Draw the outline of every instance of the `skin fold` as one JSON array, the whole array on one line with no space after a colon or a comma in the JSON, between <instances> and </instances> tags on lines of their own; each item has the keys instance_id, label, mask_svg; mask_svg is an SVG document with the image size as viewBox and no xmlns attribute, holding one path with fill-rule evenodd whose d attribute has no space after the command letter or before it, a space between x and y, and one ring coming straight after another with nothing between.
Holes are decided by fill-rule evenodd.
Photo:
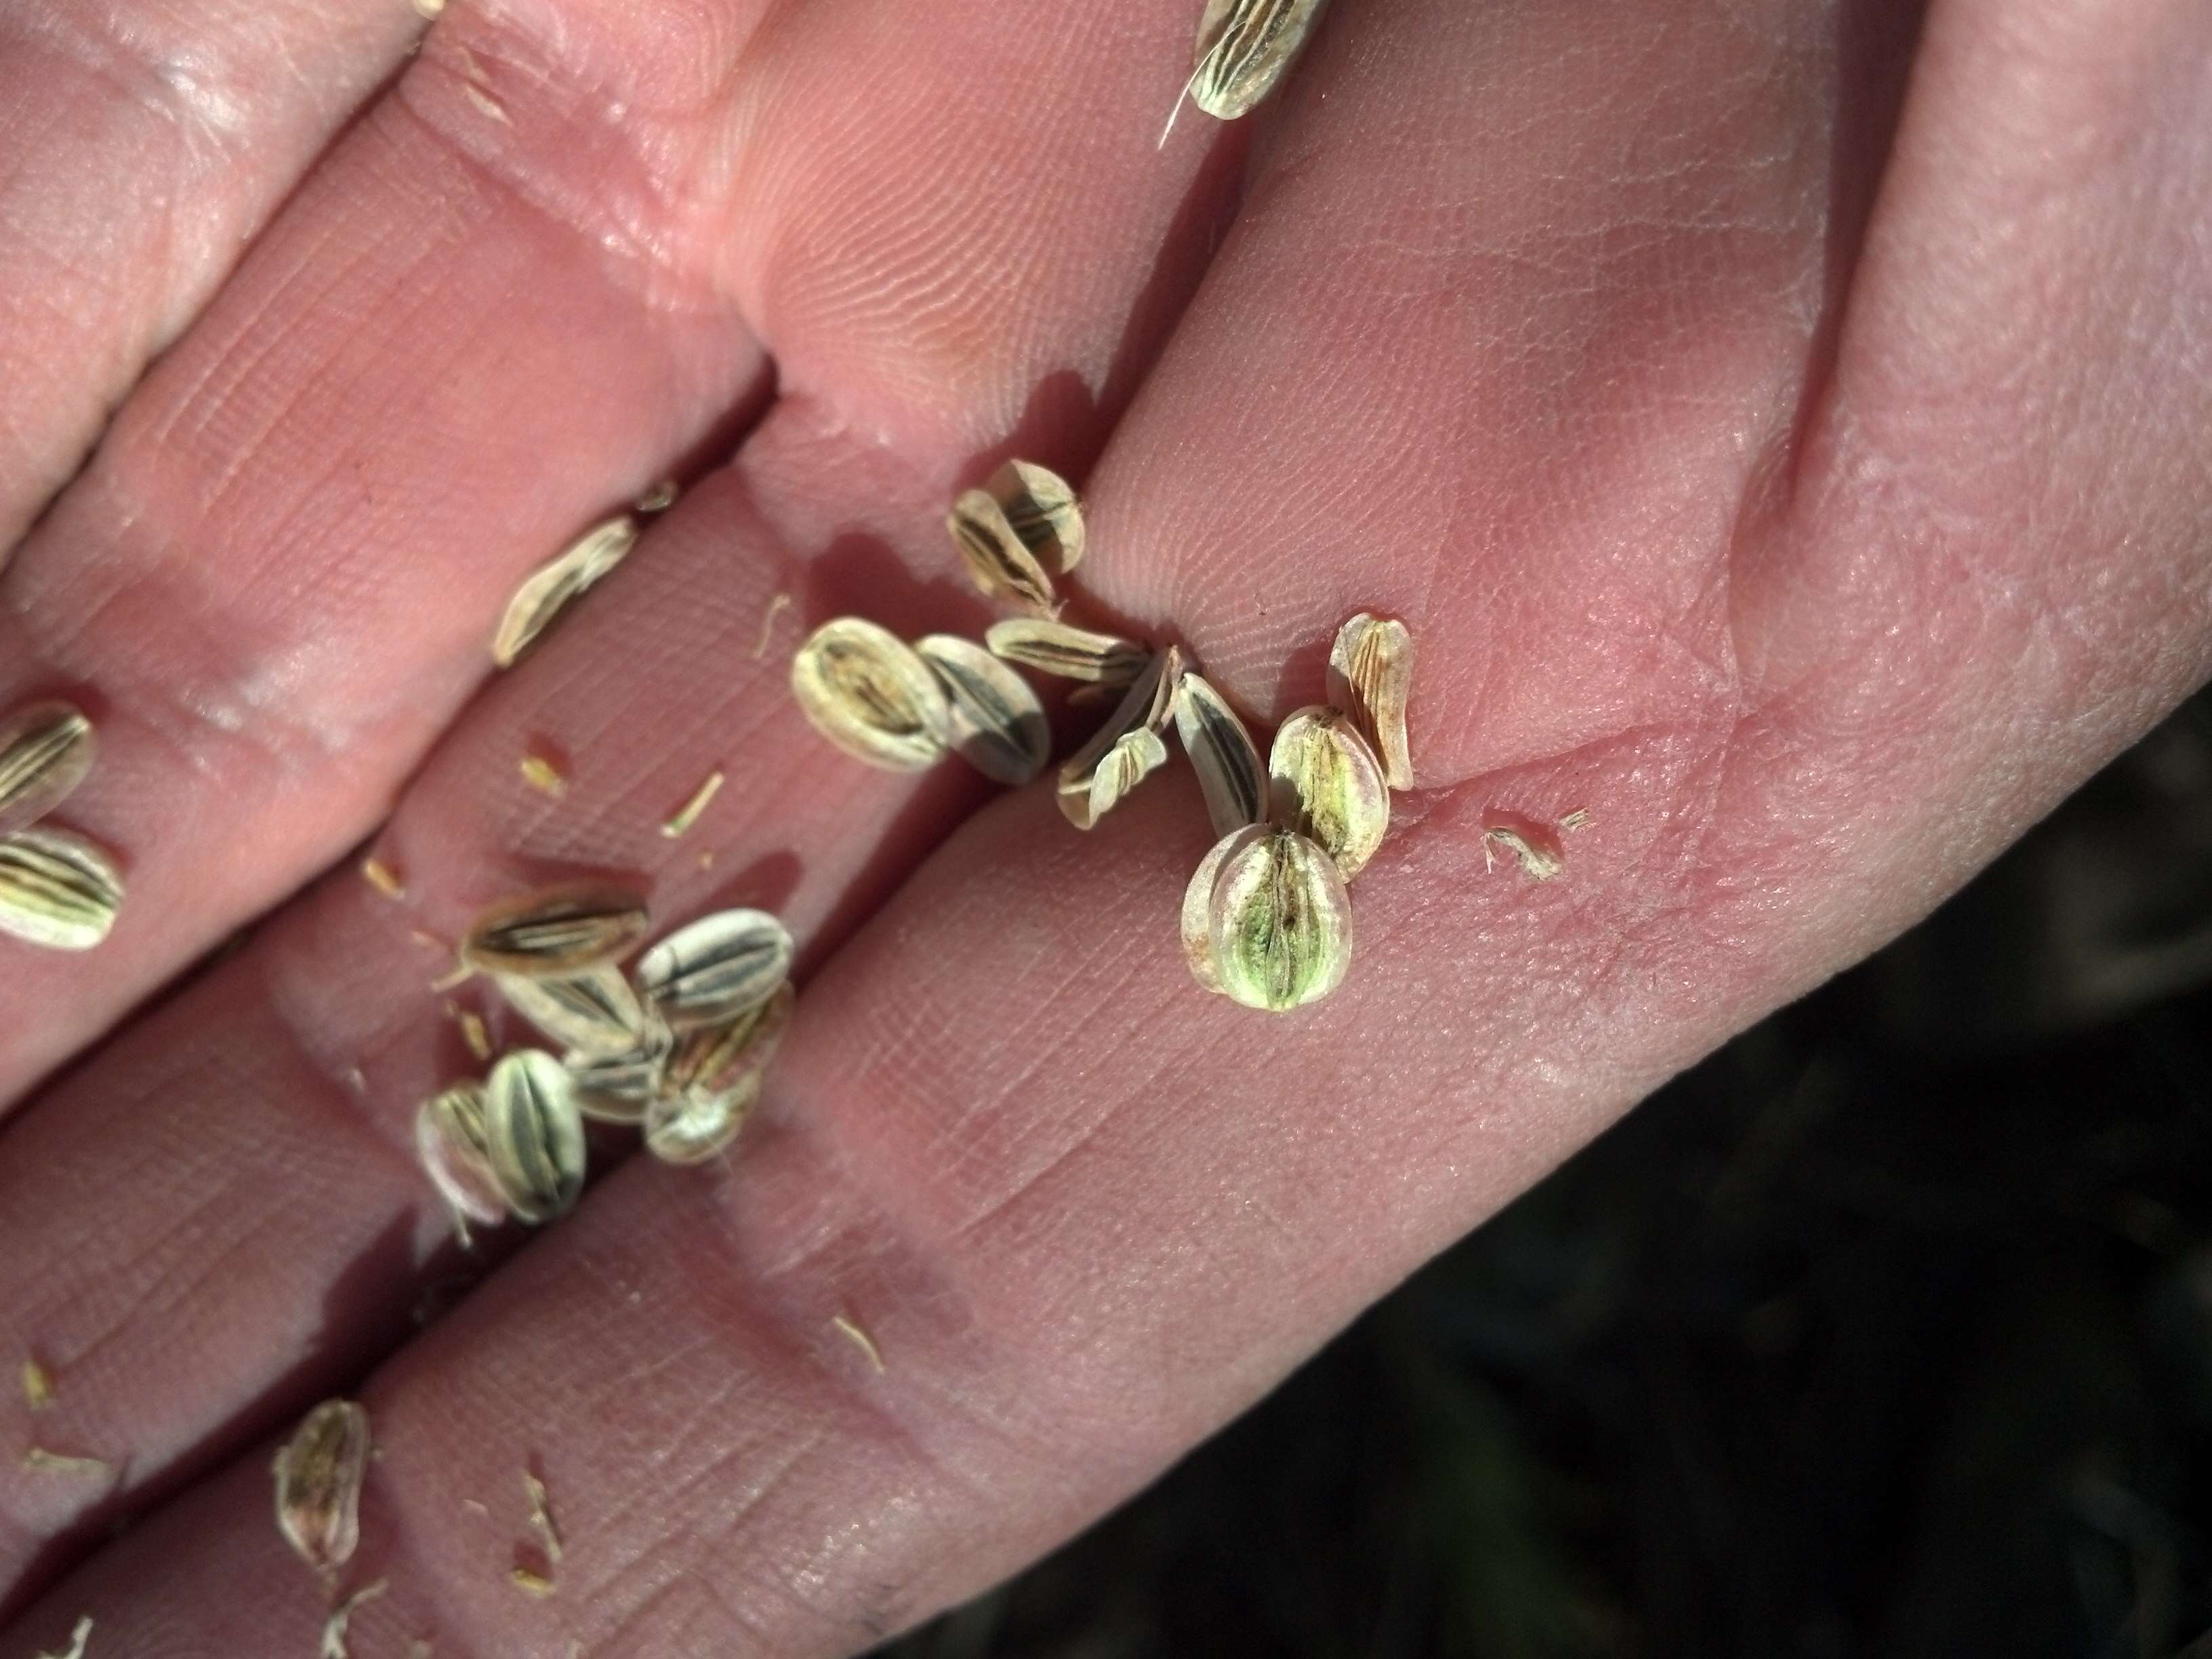
<instances>
[{"instance_id":1,"label":"skin fold","mask_svg":"<svg viewBox=\"0 0 2212 1659\"><path fill-rule=\"evenodd\" d=\"M252 1656L305 1652L327 1602L269 1520L269 1440L326 1394L358 1392L378 1443L349 1584L390 1583L352 1622L357 1654L850 1654L1014 1571L1157 1474L1380 1295L1686 1065L1910 925L2212 672L2211 14L2187 0L1337 1L1279 97L1232 129L1191 115L1155 150L1197 19L1184 0L1035 11L988 0L456 0L410 55L406 9L281 7L250 28L223 0L102 0L99 32L174 95L182 41L232 40L237 100L273 138L238 167L187 166L141 74L87 69L71 150L32 45L0 40L5 152L7 477L0 510L30 526L0 583L0 705L74 694L100 720L102 763L61 817L125 855L132 896L110 945L80 959L0 945L0 1342L56 1376L49 1410L0 1403L17 1442L111 1461L107 1480L0 1468L0 1613L7 1652L54 1650L90 1612L96 1653ZM1182 885L1213 838L1188 772L1169 769L1080 836L1039 784L1002 795L955 763L915 778L863 769L811 732L785 686L806 628L855 611L910 636L988 622L941 529L945 503L1016 453L1085 483L1091 550L1074 584L1089 617L1183 646L1259 727L1322 697L1328 639L1358 610L1405 618L1416 642L1410 791L1352 894L1358 955L1335 997L1277 1019L1194 987L1176 937ZM668 924L721 904L765 905L792 926L805 988L757 1118L726 1168L614 1161L570 1218L461 1257L410 1155L414 1105L471 1064L430 981L473 908L530 880L605 870L643 874ZM483 648L515 580L578 529L673 470L694 482L623 567L512 674L492 678ZM1582 811L1553 883L1486 860L1486 829ZM544 1480L567 1546L550 1598L520 1594L526 1468ZM684 841L659 825L717 767L730 783ZM555 802L517 775L525 752L557 756L571 785ZM346 856L368 836L407 890L380 896ZM129 189L63 191L91 143Z\"/></svg>"}]
</instances>

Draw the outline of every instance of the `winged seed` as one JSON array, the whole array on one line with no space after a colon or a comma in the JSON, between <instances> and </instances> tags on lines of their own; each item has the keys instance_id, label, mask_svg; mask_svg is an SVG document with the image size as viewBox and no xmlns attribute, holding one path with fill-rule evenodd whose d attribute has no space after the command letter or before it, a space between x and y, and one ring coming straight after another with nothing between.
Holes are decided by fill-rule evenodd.
<instances>
[{"instance_id":1,"label":"winged seed","mask_svg":"<svg viewBox=\"0 0 2212 1659\"><path fill-rule=\"evenodd\" d=\"M1196 672L1184 674L1174 709L1177 734L1198 777L1215 834L1220 837L1261 821L1266 813L1267 792L1266 773L1248 729L1217 690Z\"/></svg>"},{"instance_id":2,"label":"winged seed","mask_svg":"<svg viewBox=\"0 0 2212 1659\"><path fill-rule=\"evenodd\" d=\"M913 771L929 768L946 752L950 714L936 676L913 650L885 629L859 617L843 617L827 623L809 638L793 661L792 684L795 697L816 730L849 756L890 770Z\"/></svg>"},{"instance_id":3,"label":"winged seed","mask_svg":"<svg viewBox=\"0 0 2212 1659\"><path fill-rule=\"evenodd\" d=\"M56 700L29 705L0 722L0 835L25 829L37 823L75 790L90 771L97 754L97 734L90 720L73 706Z\"/></svg>"},{"instance_id":4,"label":"winged seed","mask_svg":"<svg viewBox=\"0 0 2212 1659\"><path fill-rule=\"evenodd\" d=\"M1086 533L1080 503L1073 487L1059 475L1036 463L1012 459L999 468L984 488L999 506L1016 537L1040 564L1048 564L1061 575L1073 572L1085 551Z\"/></svg>"},{"instance_id":5,"label":"winged seed","mask_svg":"<svg viewBox=\"0 0 2212 1659\"><path fill-rule=\"evenodd\" d=\"M1025 783L1038 773L1049 757L1050 733L1042 705L1030 685L1002 661L971 641L948 635L932 635L915 641L915 649L935 672L949 702L951 745L963 759L992 780L1012 786Z\"/></svg>"},{"instance_id":6,"label":"winged seed","mask_svg":"<svg viewBox=\"0 0 2212 1659\"><path fill-rule=\"evenodd\" d=\"M595 1054L620 1054L636 1048L647 1030L647 1014L618 967L604 963L573 975L557 977L528 978L494 974L492 981L510 1006L539 1030L573 1050Z\"/></svg>"},{"instance_id":7,"label":"winged seed","mask_svg":"<svg viewBox=\"0 0 2212 1659\"><path fill-rule=\"evenodd\" d=\"M649 920L645 901L629 890L607 882L584 880L554 884L504 899L481 911L458 948L462 963L477 971L521 978L567 977L623 957L646 933Z\"/></svg>"},{"instance_id":8,"label":"winged seed","mask_svg":"<svg viewBox=\"0 0 2212 1659\"><path fill-rule=\"evenodd\" d=\"M510 1212L524 1223L542 1223L566 1212L581 1194L585 1171L585 1149L580 1109L574 1083L561 1063L542 1050L525 1049L508 1053L495 1064L487 1086L487 1132L492 1170Z\"/></svg>"},{"instance_id":9,"label":"winged seed","mask_svg":"<svg viewBox=\"0 0 2212 1659\"><path fill-rule=\"evenodd\" d=\"M617 567L635 545L641 530L635 515L624 512L592 526L561 553L532 573L514 592L492 643L491 654L497 667L508 668L556 620L564 609Z\"/></svg>"},{"instance_id":10,"label":"winged seed","mask_svg":"<svg viewBox=\"0 0 2212 1659\"><path fill-rule=\"evenodd\" d=\"M1402 790L1413 786L1406 725L1414 652L1409 631L1402 622L1379 618L1363 611L1346 622L1334 641L1328 670L1328 693L1332 704L1349 713L1382 763L1389 787Z\"/></svg>"},{"instance_id":11,"label":"winged seed","mask_svg":"<svg viewBox=\"0 0 2212 1659\"><path fill-rule=\"evenodd\" d=\"M1052 621L1018 619L995 623L987 630L985 644L994 655L1056 677L1112 684L1124 684L1138 678L1152 658L1151 649L1144 645Z\"/></svg>"},{"instance_id":12,"label":"winged seed","mask_svg":"<svg viewBox=\"0 0 2212 1659\"><path fill-rule=\"evenodd\" d=\"M1006 511L991 494L980 489L962 492L947 516L947 529L978 588L989 599L1023 605L1048 616L1057 610L1058 603L1053 580L1010 521Z\"/></svg>"},{"instance_id":13,"label":"winged seed","mask_svg":"<svg viewBox=\"0 0 2212 1659\"><path fill-rule=\"evenodd\" d=\"M1158 653L1129 688L1119 707L1090 741L1064 764L1059 775L1057 799L1064 816L1078 829L1088 830L1145 777L1166 762L1167 750L1161 735L1171 720L1183 670L1180 649L1170 646Z\"/></svg>"},{"instance_id":14,"label":"winged seed","mask_svg":"<svg viewBox=\"0 0 2212 1659\"><path fill-rule=\"evenodd\" d=\"M1241 117L1271 93L1303 46L1326 0L1209 0L1197 37L1194 70L1188 90L1192 100L1206 112L1225 121Z\"/></svg>"},{"instance_id":15,"label":"winged seed","mask_svg":"<svg viewBox=\"0 0 2212 1659\"><path fill-rule=\"evenodd\" d=\"M1343 710L1317 706L1297 710L1279 726L1270 754L1271 817L1317 842L1328 853L1347 880L1356 875L1372 856L1388 831L1391 801L1381 764Z\"/></svg>"},{"instance_id":16,"label":"winged seed","mask_svg":"<svg viewBox=\"0 0 2212 1659\"><path fill-rule=\"evenodd\" d=\"M1352 927L1348 891L1334 860L1316 843L1286 827L1273 824L1224 857L1210 901L1209 936L1222 991L1243 1006L1280 1012L1327 997L1341 982L1352 957Z\"/></svg>"},{"instance_id":17,"label":"winged seed","mask_svg":"<svg viewBox=\"0 0 2212 1659\"><path fill-rule=\"evenodd\" d=\"M106 854L84 837L56 830L28 830L0 837L0 932L42 947L74 951L90 950L103 942L112 931L125 896L123 879Z\"/></svg>"},{"instance_id":18,"label":"winged seed","mask_svg":"<svg viewBox=\"0 0 2212 1659\"><path fill-rule=\"evenodd\" d=\"M359 1540L358 1507L370 1449L369 1425L366 1411L355 1401L331 1399L313 1408L276 1455L274 1465L276 1518L280 1531L295 1552L320 1573L332 1574L349 1559Z\"/></svg>"},{"instance_id":19,"label":"winged seed","mask_svg":"<svg viewBox=\"0 0 2212 1659\"><path fill-rule=\"evenodd\" d=\"M487 1126L487 1095L483 1085L471 1081L454 1085L421 1103L416 1115L414 1133L417 1157L431 1182L448 1205L465 1219L488 1227L505 1220L507 1208L491 1159Z\"/></svg>"},{"instance_id":20,"label":"winged seed","mask_svg":"<svg viewBox=\"0 0 2212 1659\"><path fill-rule=\"evenodd\" d=\"M762 910L739 908L716 913L690 923L658 943L642 957L636 969L637 987L664 1019L678 1030L725 1022L764 1004L787 979L793 958L793 940L780 920Z\"/></svg>"},{"instance_id":21,"label":"winged seed","mask_svg":"<svg viewBox=\"0 0 2212 1659\"><path fill-rule=\"evenodd\" d=\"M1212 931L1213 893L1224 862L1269 832L1268 826L1256 823L1228 832L1204 857L1188 884L1181 911L1180 934L1186 961L1197 981L1209 991L1225 995L1215 956Z\"/></svg>"}]
</instances>

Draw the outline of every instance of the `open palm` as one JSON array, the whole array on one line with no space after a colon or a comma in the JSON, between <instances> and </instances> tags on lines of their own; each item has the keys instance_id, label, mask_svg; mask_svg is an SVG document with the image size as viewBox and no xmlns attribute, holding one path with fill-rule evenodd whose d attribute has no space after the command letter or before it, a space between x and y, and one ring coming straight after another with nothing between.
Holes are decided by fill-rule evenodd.
<instances>
[{"instance_id":1,"label":"open palm","mask_svg":"<svg viewBox=\"0 0 2212 1659\"><path fill-rule=\"evenodd\" d=\"M1771 0L1339 0L1279 100L1233 129L1192 115L1153 148L1187 63L1196 0L1060 7L964 0L460 0L427 33L400 0L83 0L0 18L0 533L23 539L0 584L0 709L59 693L99 717L104 758L64 816L128 860L131 898L110 944L80 958L0 944L0 1341L57 1378L50 1409L0 1405L14 1441L118 1464L112 1478L0 1463L0 1650L27 1655L92 1613L95 1656L304 1654L325 1598L270 1525L264 1439L322 1395L359 1389L380 1443L351 1582L390 1581L354 1622L356 1654L645 1656L848 1653L1014 1569L1153 1475L1399 1279L1692 1059L1907 925L2204 676L2212 659L2212 13L2191 1ZM1060 823L1046 782L1000 800L957 763L915 781L862 769L810 732L784 689L805 627L854 611L911 634L985 621L940 528L945 502L1015 453L1087 483L1091 614L1180 641L1262 724L1319 696L1328 637L1358 609L1404 617L1417 639L1413 791L1356 892L1358 954L1342 992L1285 1019L1244 1012L1190 982L1176 939L1182 883L1212 839L1188 769L1154 779L1087 837ZM642 873L666 922L726 902L774 908L799 935L808 984L761 1114L727 1168L622 1167L431 1325L465 1273L408 1146L416 1102L469 1063L428 984L473 908L528 882L582 869ZM483 645L516 579L584 524L673 471L695 481L624 568L515 672L490 680ZM1589 812L1557 882L1485 866L1487 824ZM567 1546L550 1598L517 1591L524 1468L547 1482ZM340 861L371 832L408 892L386 898ZM732 783L687 839L659 825L717 767ZM555 802L517 775L526 751L557 756L573 782Z\"/></svg>"}]
</instances>

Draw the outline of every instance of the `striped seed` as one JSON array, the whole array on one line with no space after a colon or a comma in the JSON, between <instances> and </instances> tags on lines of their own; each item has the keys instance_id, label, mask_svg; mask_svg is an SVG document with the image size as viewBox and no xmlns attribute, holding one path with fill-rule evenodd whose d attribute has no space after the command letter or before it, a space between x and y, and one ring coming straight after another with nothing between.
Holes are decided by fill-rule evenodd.
<instances>
[{"instance_id":1,"label":"striped seed","mask_svg":"<svg viewBox=\"0 0 2212 1659\"><path fill-rule=\"evenodd\" d=\"M33 829L0 838L0 931L41 947L73 951L90 950L104 941L112 928L124 898L123 879L106 854L88 840L65 831Z\"/></svg>"},{"instance_id":2,"label":"striped seed","mask_svg":"<svg viewBox=\"0 0 2212 1659\"><path fill-rule=\"evenodd\" d=\"M33 704L0 721L0 835L28 828L40 820L77 787L91 769L97 754L97 732L86 715L65 702L49 701Z\"/></svg>"}]
</instances>

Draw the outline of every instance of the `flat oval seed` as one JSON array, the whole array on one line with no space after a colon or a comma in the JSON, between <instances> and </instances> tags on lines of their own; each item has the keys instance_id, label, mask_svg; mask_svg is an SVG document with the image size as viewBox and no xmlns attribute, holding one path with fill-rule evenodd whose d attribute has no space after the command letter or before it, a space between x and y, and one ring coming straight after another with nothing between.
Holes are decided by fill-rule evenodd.
<instances>
[{"instance_id":1,"label":"flat oval seed","mask_svg":"<svg viewBox=\"0 0 2212 1659\"><path fill-rule=\"evenodd\" d=\"M759 1081L781 1044L795 1003L795 992L786 981L763 1004L720 1024L696 1029L680 1036L665 1068L660 1091L663 1096L736 1096Z\"/></svg>"},{"instance_id":2,"label":"flat oval seed","mask_svg":"<svg viewBox=\"0 0 2212 1659\"><path fill-rule=\"evenodd\" d=\"M849 756L887 769L914 772L933 765L945 753L950 715L943 691L927 665L902 641L875 624L854 617L828 622L811 636L793 661L792 686L798 702L816 730Z\"/></svg>"},{"instance_id":3,"label":"flat oval seed","mask_svg":"<svg viewBox=\"0 0 2212 1659\"><path fill-rule=\"evenodd\" d=\"M1265 771L1247 728L1220 694L1199 674L1185 673L1176 694L1175 710L1178 736L1198 777L1215 834L1220 837L1261 821L1266 816L1267 792Z\"/></svg>"},{"instance_id":4,"label":"flat oval seed","mask_svg":"<svg viewBox=\"0 0 2212 1659\"><path fill-rule=\"evenodd\" d=\"M487 1132L492 1169L510 1212L519 1219L535 1224L566 1212L580 1195L584 1182L586 1154L580 1108L572 1078L551 1054L526 1048L507 1054L495 1064L487 1086Z\"/></svg>"},{"instance_id":5,"label":"flat oval seed","mask_svg":"<svg viewBox=\"0 0 2212 1659\"><path fill-rule=\"evenodd\" d=\"M1348 891L1335 864L1316 843L1282 826L1269 826L1263 834L1224 859L1212 899L1211 929L1214 962L1224 992L1243 1006L1269 1011L1285 1011L1319 1000L1340 985L1352 959L1352 927Z\"/></svg>"},{"instance_id":6,"label":"flat oval seed","mask_svg":"<svg viewBox=\"0 0 2212 1659\"><path fill-rule=\"evenodd\" d=\"M1334 641L1328 670L1330 702L1350 714L1382 764L1386 781L1395 789L1409 789L1413 781L1407 732L1407 712L1413 663L1413 643L1404 623L1361 612L1345 623Z\"/></svg>"},{"instance_id":7,"label":"flat oval seed","mask_svg":"<svg viewBox=\"0 0 2212 1659\"><path fill-rule=\"evenodd\" d=\"M595 1054L619 1054L637 1048L647 1029L647 1015L618 968L604 963L576 974L557 977L525 978L494 974L493 982L509 1006L540 1031L573 1050Z\"/></svg>"},{"instance_id":8,"label":"flat oval seed","mask_svg":"<svg viewBox=\"0 0 2212 1659\"><path fill-rule=\"evenodd\" d=\"M369 1424L365 1410L356 1402L331 1399L313 1407L276 1455L273 1466L276 1524L292 1548L317 1571L327 1575L337 1572L353 1555L359 1539L358 1507L370 1449Z\"/></svg>"},{"instance_id":9,"label":"flat oval seed","mask_svg":"<svg viewBox=\"0 0 2212 1659\"><path fill-rule=\"evenodd\" d=\"M106 853L89 841L69 832L52 830L28 830L0 838L0 932L46 948L75 951L94 949L109 937L125 896L122 878Z\"/></svg>"},{"instance_id":10,"label":"flat oval seed","mask_svg":"<svg viewBox=\"0 0 2212 1659\"><path fill-rule=\"evenodd\" d=\"M1205 112L1225 120L1241 117L1273 91L1304 45L1325 0L1210 0L1198 33L1190 96Z\"/></svg>"},{"instance_id":11,"label":"flat oval seed","mask_svg":"<svg viewBox=\"0 0 2212 1659\"><path fill-rule=\"evenodd\" d=\"M1296 711L1279 729L1270 755L1271 814L1275 822L1298 831L1322 846L1347 879L1358 873L1379 846L1390 822L1390 797L1380 763L1341 709L1316 706Z\"/></svg>"},{"instance_id":12,"label":"flat oval seed","mask_svg":"<svg viewBox=\"0 0 2212 1659\"><path fill-rule=\"evenodd\" d=\"M991 599L1023 605L1048 615L1056 611L1059 605L1053 580L1015 530L1000 503L985 490L970 489L958 495L947 518L947 529L977 587Z\"/></svg>"},{"instance_id":13,"label":"flat oval seed","mask_svg":"<svg viewBox=\"0 0 2212 1659\"><path fill-rule=\"evenodd\" d=\"M1227 860L1269 832L1267 825L1255 823L1230 832L1216 843L1198 866L1186 889L1180 920L1181 942L1187 963L1198 983L1211 992L1224 994L1215 956L1212 929L1212 900L1221 869Z\"/></svg>"},{"instance_id":14,"label":"flat oval seed","mask_svg":"<svg viewBox=\"0 0 2212 1659\"><path fill-rule=\"evenodd\" d=\"M97 752L97 733L88 719L74 707L57 700L32 704L0 722L0 835L26 829L37 823L76 788L91 769Z\"/></svg>"},{"instance_id":15,"label":"flat oval seed","mask_svg":"<svg viewBox=\"0 0 2212 1659\"><path fill-rule=\"evenodd\" d=\"M501 669L509 667L557 618L568 605L617 567L638 543L641 526L632 514L623 513L594 526L560 554L528 576L514 594L490 648L494 661Z\"/></svg>"},{"instance_id":16,"label":"flat oval seed","mask_svg":"<svg viewBox=\"0 0 2212 1659\"><path fill-rule=\"evenodd\" d=\"M418 1159L440 1195L465 1219L488 1227L506 1220L507 1210L491 1160L486 1124L486 1092L482 1085L467 1081L447 1089L422 1103L416 1117L415 1135Z\"/></svg>"},{"instance_id":17,"label":"flat oval seed","mask_svg":"<svg viewBox=\"0 0 2212 1659\"><path fill-rule=\"evenodd\" d=\"M1075 490L1059 475L1036 463L1013 459L1002 465L985 485L1016 536L1041 564L1048 562L1062 575L1072 573L1084 556L1086 537L1084 518Z\"/></svg>"},{"instance_id":18,"label":"flat oval seed","mask_svg":"<svg viewBox=\"0 0 2212 1659\"><path fill-rule=\"evenodd\" d=\"M996 656L1055 677L1112 684L1124 684L1136 679L1153 657L1149 647L1053 621L1018 619L994 623L986 632L986 647Z\"/></svg>"},{"instance_id":19,"label":"flat oval seed","mask_svg":"<svg viewBox=\"0 0 2212 1659\"><path fill-rule=\"evenodd\" d=\"M678 1030L721 1023L760 1006L773 996L789 974L794 948L788 932L775 916L757 909L736 908L708 915L677 931L647 951L636 969L638 988L663 1018Z\"/></svg>"},{"instance_id":20,"label":"flat oval seed","mask_svg":"<svg viewBox=\"0 0 2212 1659\"><path fill-rule=\"evenodd\" d=\"M951 746L968 763L994 781L1012 786L1025 783L1040 771L1050 756L1050 732L1042 705L1030 685L1001 660L973 641L947 635L932 635L915 641L915 648L937 675L949 701Z\"/></svg>"},{"instance_id":21,"label":"flat oval seed","mask_svg":"<svg viewBox=\"0 0 2212 1659\"><path fill-rule=\"evenodd\" d=\"M501 900L481 911L459 946L460 959L479 971L516 978L568 977L621 957L643 936L649 924L647 904L635 891L608 882L585 880L555 884Z\"/></svg>"}]
</instances>

